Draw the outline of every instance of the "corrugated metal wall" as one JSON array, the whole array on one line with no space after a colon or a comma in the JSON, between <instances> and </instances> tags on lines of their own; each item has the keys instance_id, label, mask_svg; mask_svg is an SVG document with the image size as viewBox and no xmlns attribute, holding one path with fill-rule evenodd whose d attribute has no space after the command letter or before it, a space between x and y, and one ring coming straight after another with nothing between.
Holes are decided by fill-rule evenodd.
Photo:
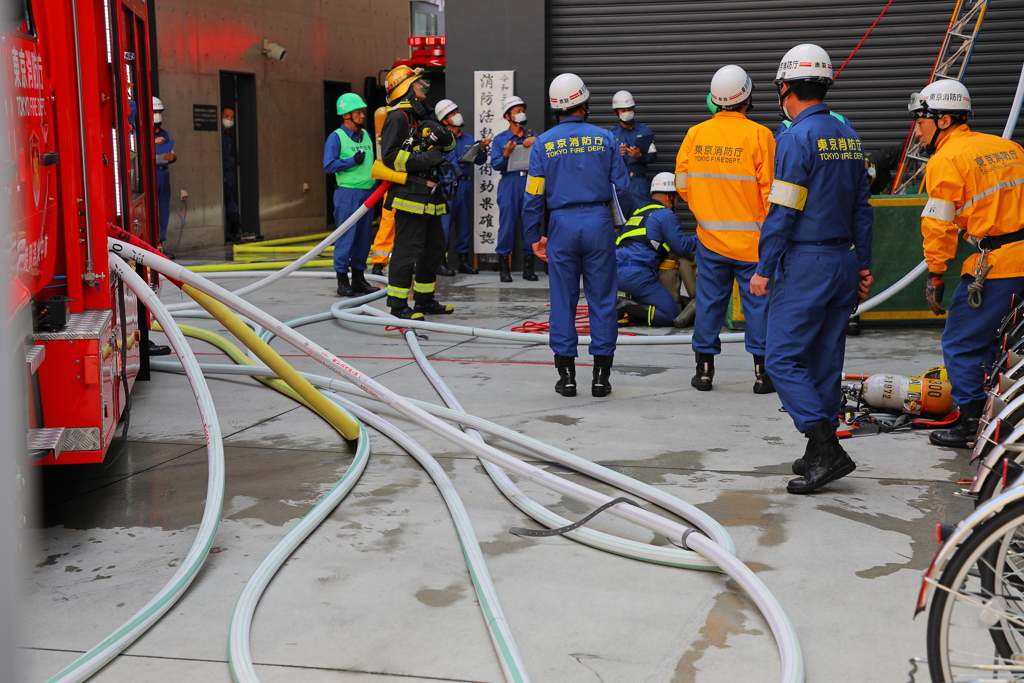
<instances>
[{"instance_id":1,"label":"corrugated metal wall","mask_svg":"<svg viewBox=\"0 0 1024 683\"><path fill-rule=\"evenodd\" d=\"M844 62L887 3L883 0L826 0L812 4L802 0L712 0L649 2L625 2L621 0L549 0L549 67L552 75L567 71L579 73L594 94L590 121L604 127L616 123L610 108L611 94L620 89L631 90L637 102L637 119L656 130L660 160L652 171L673 170L675 154L687 129L710 115L704 103L712 76L719 67L732 63L745 67L755 84L755 108L749 116L774 130L781 120L772 81L781 58L789 48L806 41L818 44L827 50L836 69ZM925 86L954 8L954 0L895 0L831 89L827 101L833 109L850 117L869 150L904 142L910 126L906 108L910 93ZM1024 60L1024 3L1020 0L992 0L965 80L978 114L971 127L984 132L1001 134ZM1019 141L1024 130L1024 121L1016 128Z\"/></svg>"}]
</instances>

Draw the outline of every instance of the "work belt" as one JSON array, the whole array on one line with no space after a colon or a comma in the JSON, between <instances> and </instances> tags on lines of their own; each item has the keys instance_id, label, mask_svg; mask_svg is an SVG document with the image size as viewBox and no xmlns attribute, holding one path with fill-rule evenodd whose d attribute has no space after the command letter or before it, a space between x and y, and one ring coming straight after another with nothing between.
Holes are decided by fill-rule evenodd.
<instances>
[{"instance_id":1,"label":"work belt","mask_svg":"<svg viewBox=\"0 0 1024 683\"><path fill-rule=\"evenodd\" d=\"M1008 244L1020 241L1024 241L1024 230L1018 230L1018 231L997 236L988 236L977 241L976 244L981 250L991 251L997 249Z\"/></svg>"},{"instance_id":2,"label":"work belt","mask_svg":"<svg viewBox=\"0 0 1024 683\"><path fill-rule=\"evenodd\" d=\"M645 173L629 172L629 177L634 178L640 177L641 178L645 176Z\"/></svg>"},{"instance_id":3,"label":"work belt","mask_svg":"<svg viewBox=\"0 0 1024 683\"><path fill-rule=\"evenodd\" d=\"M988 265L988 253L1008 244L1024 240L1024 229L998 236L988 236L981 239L967 238L981 250L974 272L975 282L968 284L968 305L972 308L980 308L985 281L993 266Z\"/></svg>"},{"instance_id":4,"label":"work belt","mask_svg":"<svg viewBox=\"0 0 1024 683\"><path fill-rule=\"evenodd\" d=\"M419 176L409 175L407 178L407 183L414 183L424 185L433 190L438 184L437 182L426 179Z\"/></svg>"},{"instance_id":5,"label":"work belt","mask_svg":"<svg viewBox=\"0 0 1024 683\"><path fill-rule=\"evenodd\" d=\"M161 165L157 165L156 168L159 169L163 170L167 170L169 166L168 164L165 164Z\"/></svg>"},{"instance_id":6,"label":"work belt","mask_svg":"<svg viewBox=\"0 0 1024 683\"><path fill-rule=\"evenodd\" d=\"M621 266L636 267L641 268L650 269L654 267L649 263L633 260L621 260L616 263Z\"/></svg>"},{"instance_id":7,"label":"work belt","mask_svg":"<svg viewBox=\"0 0 1024 683\"><path fill-rule=\"evenodd\" d=\"M514 171L512 172L506 172L501 175L504 176L515 176L524 177L528 175L528 172L524 171Z\"/></svg>"},{"instance_id":8,"label":"work belt","mask_svg":"<svg viewBox=\"0 0 1024 683\"><path fill-rule=\"evenodd\" d=\"M851 240L847 238L835 238L833 239L818 241L789 241L787 245L796 246L838 246L850 243Z\"/></svg>"}]
</instances>

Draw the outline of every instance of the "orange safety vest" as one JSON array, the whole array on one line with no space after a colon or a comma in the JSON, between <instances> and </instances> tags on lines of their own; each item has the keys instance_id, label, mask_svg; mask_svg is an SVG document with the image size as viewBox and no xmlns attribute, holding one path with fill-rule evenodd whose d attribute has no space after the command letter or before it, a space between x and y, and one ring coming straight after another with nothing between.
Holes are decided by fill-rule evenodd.
<instances>
[{"instance_id":1,"label":"orange safety vest","mask_svg":"<svg viewBox=\"0 0 1024 683\"><path fill-rule=\"evenodd\" d=\"M932 273L944 273L948 263L956 254L958 229L964 231L964 239L975 242L986 237L994 237L1024 230L1024 147L1014 142L994 135L972 132L965 123L955 128L937 144L937 150L927 163L925 174L925 186L929 199L922 214L921 224L925 258ZM992 279L1024 276L1024 241L1017 241L991 251L988 256L988 265L992 267L987 276ZM972 254L963 264L961 275L973 275L980 254Z\"/></svg>"},{"instance_id":2,"label":"orange safety vest","mask_svg":"<svg viewBox=\"0 0 1024 683\"><path fill-rule=\"evenodd\" d=\"M740 112L724 111L689 129L680 147L676 160L676 189L698 220L697 236L705 247L726 257L745 262L757 262L760 227L768 212L768 196L773 180L775 141L769 129L749 119Z\"/></svg>"}]
</instances>

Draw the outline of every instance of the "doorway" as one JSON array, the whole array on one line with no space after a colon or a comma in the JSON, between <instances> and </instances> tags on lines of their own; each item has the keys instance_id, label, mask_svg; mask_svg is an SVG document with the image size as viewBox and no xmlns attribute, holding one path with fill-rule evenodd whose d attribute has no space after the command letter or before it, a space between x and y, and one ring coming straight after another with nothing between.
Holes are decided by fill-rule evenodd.
<instances>
[{"instance_id":1,"label":"doorway","mask_svg":"<svg viewBox=\"0 0 1024 683\"><path fill-rule=\"evenodd\" d=\"M232 189L229 181L225 182L224 199L224 228L226 242L231 226L228 211L232 198L238 205L238 228L243 236L255 237L260 235L259 198L258 141L255 74L220 72L220 92L221 112L225 108L231 108L235 114L235 125L227 130L222 129L222 161L227 161L225 152L233 152L235 165L234 170L236 175L234 196L229 199Z\"/></svg>"},{"instance_id":2,"label":"doorway","mask_svg":"<svg viewBox=\"0 0 1024 683\"><path fill-rule=\"evenodd\" d=\"M324 100L324 136L325 144L329 135L341 126L341 119L337 112L337 100L341 95L351 92L351 83L330 81L325 80L323 84ZM325 173L325 190L326 224L333 225L334 208L333 197L336 184L334 175Z\"/></svg>"}]
</instances>

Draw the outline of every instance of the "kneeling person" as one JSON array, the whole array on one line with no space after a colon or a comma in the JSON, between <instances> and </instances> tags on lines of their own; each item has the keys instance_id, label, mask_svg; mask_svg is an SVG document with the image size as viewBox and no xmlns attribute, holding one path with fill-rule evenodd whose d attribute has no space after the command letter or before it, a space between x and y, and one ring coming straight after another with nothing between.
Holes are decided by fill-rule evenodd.
<instances>
[{"instance_id":1,"label":"kneeling person","mask_svg":"<svg viewBox=\"0 0 1024 683\"><path fill-rule=\"evenodd\" d=\"M678 200L673 173L663 172L655 177L650 188L651 202L636 211L623 228L616 241L616 267L619 290L641 303L626 305L623 311L630 324L662 327L673 325L679 314L679 308L674 298L662 284L658 276L658 265L669 253L686 254L696 250L697 237L685 235L674 210Z\"/></svg>"}]
</instances>

